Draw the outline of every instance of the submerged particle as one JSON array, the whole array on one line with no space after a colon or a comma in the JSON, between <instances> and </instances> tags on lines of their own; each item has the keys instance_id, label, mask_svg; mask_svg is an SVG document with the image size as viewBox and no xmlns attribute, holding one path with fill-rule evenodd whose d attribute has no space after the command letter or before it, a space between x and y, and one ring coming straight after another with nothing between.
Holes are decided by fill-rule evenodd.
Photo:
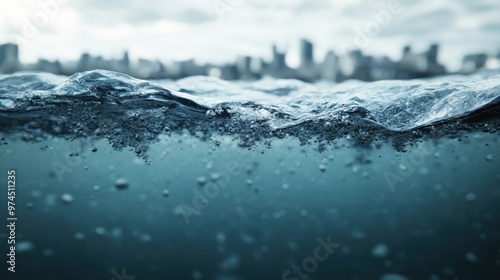
<instances>
[{"instance_id":1,"label":"submerged particle","mask_svg":"<svg viewBox=\"0 0 500 280\"><path fill-rule=\"evenodd\" d=\"M69 204L72 202L73 202L74 199L72 195L67 193L66 193L62 195L61 198L64 203Z\"/></svg>"},{"instance_id":2,"label":"submerged particle","mask_svg":"<svg viewBox=\"0 0 500 280\"><path fill-rule=\"evenodd\" d=\"M220 179L221 175L220 177L220 174L216 173L215 173L211 174L211 176L212 181L214 181L214 182Z\"/></svg>"},{"instance_id":3,"label":"submerged particle","mask_svg":"<svg viewBox=\"0 0 500 280\"><path fill-rule=\"evenodd\" d=\"M123 178L118 178L115 182L115 188L118 190L124 190L128 188L129 186L129 181Z\"/></svg>"},{"instance_id":4,"label":"submerged particle","mask_svg":"<svg viewBox=\"0 0 500 280\"><path fill-rule=\"evenodd\" d=\"M386 257L389 251L389 249L385 244L381 243L378 243L372 250L372 256L377 258L381 258Z\"/></svg>"},{"instance_id":5,"label":"submerged particle","mask_svg":"<svg viewBox=\"0 0 500 280\"><path fill-rule=\"evenodd\" d=\"M165 189L162 191L162 195L165 197L168 197L170 193L169 190Z\"/></svg>"},{"instance_id":6,"label":"submerged particle","mask_svg":"<svg viewBox=\"0 0 500 280\"><path fill-rule=\"evenodd\" d=\"M198 271L194 271L193 274L193 279L198 280L202 279L202 273Z\"/></svg>"},{"instance_id":7,"label":"submerged particle","mask_svg":"<svg viewBox=\"0 0 500 280\"><path fill-rule=\"evenodd\" d=\"M53 255L53 251L50 249L45 249L42 254L46 257L48 257Z\"/></svg>"},{"instance_id":8,"label":"submerged particle","mask_svg":"<svg viewBox=\"0 0 500 280\"><path fill-rule=\"evenodd\" d=\"M16 251L17 252L21 253L30 251L34 249L34 244L32 242L28 241L21 241L23 242L16 243L15 247Z\"/></svg>"},{"instance_id":9,"label":"submerged particle","mask_svg":"<svg viewBox=\"0 0 500 280\"><path fill-rule=\"evenodd\" d=\"M76 241L77 240L79 242L83 242L86 238L86 237L83 233L79 232L77 232L74 237Z\"/></svg>"},{"instance_id":10,"label":"submerged particle","mask_svg":"<svg viewBox=\"0 0 500 280\"><path fill-rule=\"evenodd\" d=\"M288 190L290 188L289 184L286 183L282 185L282 187L284 190Z\"/></svg>"},{"instance_id":11,"label":"submerged particle","mask_svg":"<svg viewBox=\"0 0 500 280\"><path fill-rule=\"evenodd\" d=\"M207 182L206 178L201 176L199 177L198 177L196 181L197 181L197 184L201 187L205 186Z\"/></svg>"},{"instance_id":12,"label":"submerged particle","mask_svg":"<svg viewBox=\"0 0 500 280\"><path fill-rule=\"evenodd\" d=\"M95 147L94 147L90 150L93 152L97 152L99 150Z\"/></svg>"},{"instance_id":13,"label":"submerged particle","mask_svg":"<svg viewBox=\"0 0 500 280\"><path fill-rule=\"evenodd\" d=\"M273 214L274 219L279 219L284 216L286 215L286 211L285 211L281 209L282 210L277 211L274 213Z\"/></svg>"},{"instance_id":14,"label":"submerged particle","mask_svg":"<svg viewBox=\"0 0 500 280\"><path fill-rule=\"evenodd\" d=\"M31 202L27 202L26 205L26 206L28 209L32 209L34 206L35 205Z\"/></svg>"},{"instance_id":15,"label":"submerged particle","mask_svg":"<svg viewBox=\"0 0 500 280\"><path fill-rule=\"evenodd\" d=\"M96 234L100 235L104 235L106 233L106 229L102 227L97 227L95 230Z\"/></svg>"},{"instance_id":16,"label":"submerged particle","mask_svg":"<svg viewBox=\"0 0 500 280\"><path fill-rule=\"evenodd\" d=\"M251 179L247 179L246 182L247 185L250 186L254 183L253 182Z\"/></svg>"},{"instance_id":17,"label":"submerged particle","mask_svg":"<svg viewBox=\"0 0 500 280\"><path fill-rule=\"evenodd\" d=\"M353 238L358 239L364 239L366 236L365 232L361 230L357 229L355 229L351 234Z\"/></svg>"},{"instance_id":18,"label":"submerged particle","mask_svg":"<svg viewBox=\"0 0 500 280\"><path fill-rule=\"evenodd\" d=\"M100 190L100 186L98 185L94 185L93 190L95 191L99 191Z\"/></svg>"},{"instance_id":19,"label":"submerged particle","mask_svg":"<svg viewBox=\"0 0 500 280\"><path fill-rule=\"evenodd\" d=\"M469 201L472 201L476 200L476 195L473 193L469 193L466 195L466 199Z\"/></svg>"},{"instance_id":20,"label":"submerged particle","mask_svg":"<svg viewBox=\"0 0 500 280\"><path fill-rule=\"evenodd\" d=\"M380 279L381 280L410 280L406 277L398 274L389 273L391 274L386 274L381 276Z\"/></svg>"},{"instance_id":21,"label":"submerged particle","mask_svg":"<svg viewBox=\"0 0 500 280\"><path fill-rule=\"evenodd\" d=\"M122 234L122 229L120 228L114 228L112 232L112 235L115 237L120 237Z\"/></svg>"},{"instance_id":22,"label":"submerged particle","mask_svg":"<svg viewBox=\"0 0 500 280\"><path fill-rule=\"evenodd\" d=\"M84 166L84 170L88 170L90 168L88 166Z\"/></svg>"},{"instance_id":23,"label":"submerged particle","mask_svg":"<svg viewBox=\"0 0 500 280\"><path fill-rule=\"evenodd\" d=\"M144 242L148 242L152 240L152 238L149 234L145 233L143 234L141 234L139 238L140 240Z\"/></svg>"},{"instance_id":24,"label":"submerged particle","mask_svg":"<svg viewBox=\"0 0 500 280\"><path fill-rule=\"evenodd\" d=\"M429 169L425 167L423 167L419 169L419 173L422 175L427 175L429 173Z\"/></svg>"},{"instance_id":25,"label":"submerged particle","mask_svg":"<svg viewBox=\"0 0 500 280\"><path fill-rule=\"evenodd\" d=\"M220 232L219 231L216 235L217 242L221 244L225 242L226 240L226 235L224 233Z\"/></svg>"},{"instance_id":26,"label":"submerged particle","mask_svg":"<svg viewBox=\"0 0 500 280\"><path fill-rule=\"evenodd\" d=\"M454 272L452 268L448 267L444 267L442 270L445 275L450 277L453 276Z\"/></svg>"},{"instance_id":27,"label":"submerged particle","mask_svg":"<svg viewBox=\"0 0 500 280\"><path fill-rule=\"evenodd\" d=\"M326 165L322 164L320 164L319 167L320 171L324 173L326 170Z\"/></svg>"},{"instance_id":28,"label":"submerged particle","mask_svg":"<svg viewBox=\"0 0 500 280\"><path fill-rule=\"evenodd\" d=\"M495 159L495 155L493 154L488 154L490 155L486 155L485 159L487 160L485 161L493 161Z\"/></svg>"},{"instance_id":29,"label":"submerged particle","mask_svg":"<svg viewBox=\"0 0 500 280\"><path fill-rule=\"evenodd\" d=\"M206 168L207 170L211 170L212 169L214 165L213 161L210 161L206 163Z\"/></svg>"},{"instance_id":30,"label":"submerged particle","mask_svg":"<svg viewBox=\"0 0 500 280\"><path fill-rule=\"evenodd\" d=\"M219 266L220 266L221 270L226 270L224 271L230 270L234 270L239 266L240 260L238 255L233 254L223 261L221 262Z\"/></svg>"},{"instance_id":31,"label":"submerged particle","mask_svg":"<svg viewBox=\"0 0 500 280\"><path fill-rule=\"evenodd\" d=\"M468 261L473 263L477 261L477 257L474 253L470 252L467 252L465 255L465 256Z\"/></svg>"},{"instance_id":32,"label":"submerged particle","mask_svg":"<svg viewBox=\"0 0 500 280\"><path fill-rule=\"evenodd\" d=\"M297 248L298 247L296 242L292 241L289 241L287 245L289 250L296 250Z\"/></svg>"}]
</instances>

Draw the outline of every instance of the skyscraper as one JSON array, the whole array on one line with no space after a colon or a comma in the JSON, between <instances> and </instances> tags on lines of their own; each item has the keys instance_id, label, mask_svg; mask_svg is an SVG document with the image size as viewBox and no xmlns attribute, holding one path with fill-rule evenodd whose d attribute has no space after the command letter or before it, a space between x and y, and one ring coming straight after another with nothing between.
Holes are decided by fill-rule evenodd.
<instances>
[{"instance_id":1,"label":"skyscraper","mask_svg":"<svg viewBox=\"0 0 500 280\"><path fill-rule=\"evenodd\" d=\"M314 64L313 49L313 44L309 41L305 39L302 39L300 45L300 67L306 67L310 66Z\"/></svg>"},{"instance_id":2,"label":"skyscraper","mask_svg":"<svg viewBox=\"0 0 500 280\"><path fill-rule=\"evenodd\" d=\"M0 45L0 72L3 73L10 73L14 72L19 69L20 63L19 65L18 49L18 45L10 43L6 43L8 44L4 44Z\"/></svg>"}]
</instances>

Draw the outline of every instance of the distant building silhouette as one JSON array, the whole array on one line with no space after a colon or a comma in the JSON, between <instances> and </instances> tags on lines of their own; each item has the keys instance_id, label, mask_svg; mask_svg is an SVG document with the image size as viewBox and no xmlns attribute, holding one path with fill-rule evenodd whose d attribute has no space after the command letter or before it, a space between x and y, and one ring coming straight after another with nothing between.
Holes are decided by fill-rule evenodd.
<instances>
[{"instance_id":1,"label":"distant building silhouette","mask_svg":"<svg viewBox=\"0 0 500 280\"><path fill-rule=\"evenodd\" d=\"M370 76L371 69L372 57L363 55L363 53L359 50L353 50L341 59L340 63L340 67L341 73L340 80L355 79L365 81L371 81L371 74Z\"/></svg>"},{"instance_id":2,"label":"distant building silhouette","mask_svg":"<svg viewBox=\"0 0 500 280\"><path fill-rule=\"evenodd\" d=\"M6 43L8 44L4 44L0 45L0 73L11 73L16 71L20 69L19 54L18 45L10 43Z\"/></svg>"},{"instance_id":3,"label":"distant building silhouette","mask_svg":"<svg viewBox=\"0 0 500 280\"><path fill-rule=\"evenodd\" d=\"M461 72L467 74L469 74L481 69L485 67L488 59L488 55L486 54L469 54L464 57L462 64Z\"/></svg>"},{"instance_id":4,"label":"distant building silhouette","mask_svg":"<svg viewBox=\"0 0 500 280\"><path fill-rule=\"evenodd\" d=\"M303 39L301 41L300 47L301 45L300 52L300 67L307 67L311 66L315 64L314 62L313 45L310 41Z\"/></svg>"},{"instance_id":5,"label":"distant building silhouette","mask_svg":"<svg viewBox=\"0 0 500 280\"><path fill-rule=\"evenodd\" d=\"M272 52L273 50L273 56L270 68L271 75L277 76L278 78L280 74L284 72L286 68L285 53L280 53L278 50L276 45L273 45Z\"/></svg>"},{"instance_id":6,"label":"distant building silhouette","mask_svg":"<svg viewBox=\"0 0 500 280\"><path fill-rule=\"evenodd\" d=\"M317 72L317 66L314 60L314 46L310 41L303 39L300 43L300 65L297 71L298 77L299 79L311 82L317 80L318 77Z\"/></svg>"},{"instance_id":7,"label":"distant building silhouette","mask_svg":"<svg viewBox=\"0 0 500 280\"><path fill-rule=\"evenodd\" d=\"M21 64L19 60L19 50L16 44L6 44L0 45L0 73L12 73L18 71L42 71L64 75L70 75L77 72L99 69L105 69L125 73L138 78L149 79L177 79L197 75L213 75L228 80L235 80L239 79L250 80L258 79L266 75L278 78L291 79L298 79L309 82L313 82L319 79L336 82L340 82L350 79L369 81L389 79L406 79L430 77L447 73L445 67L438 62L439 45L433 43L426 52L414 53L410 46L404 46L400 61L392 61L388 56L376 57L366 55L360 50L353 50L342 56L337 56L334 51L329 51L325 56L322 62L317 63L314 59L314 44L306 39L300 41L299 66L295 69L290 68L286 62L286 52L280 52L276 46L272 45L272 58L270 62L258 57L239 56L234 63L227 63L223 65L206 64L201 66L193 59L172 62L166 65L158 60L139 59L133 63L130 59L128 51L124 52L120 59L106 59L100 56L94 56L88 53L83 53L78 60L64 62L41 59L32 64ZM486 54L474 54L466 55L463 59L462 67L459 73L468 74L485 69L500 68L500 52L492 57Z\"/></svg>"},{"instance_id":8,"label":"distant building silhouette","mask_svg":"<svg viewBox=\"0 0 500 280\"><path fill-rule=\"evenodd\" d=\"M401 79L423 78L428 77L445 74L446 72L445 67L438 62L437 59L439 48L438 44L434 44L430 46L428 51L421 53L413 53L410 46L406 46L403 50L402 58L398 63L396 69L397 71L396 78Z\"/></svg>"},{"instance_id":9,"label":"distant building silhouette","mask_svg":"<svg viewBox=\"0 0 500 280\"><path fill-rule=\"evenodd\" d=\"M320 79L332 81L338 81L340 73L339 68L339 59L333 51L329 51L325 56L324 60L321 65L320 68Z\"/></svg>"}]
</instances>

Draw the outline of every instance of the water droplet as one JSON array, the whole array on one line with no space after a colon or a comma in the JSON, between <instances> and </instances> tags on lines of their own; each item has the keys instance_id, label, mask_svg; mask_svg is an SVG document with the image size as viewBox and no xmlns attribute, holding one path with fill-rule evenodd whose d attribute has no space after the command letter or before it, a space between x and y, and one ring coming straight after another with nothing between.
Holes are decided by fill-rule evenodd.
<instances>
[{"instance_id":1,"label":"water droplet","mask_svg":"<svg viewBox=\"0 0 500 280\"><path fill-rule=\"evenodd\" d=\"M469 201L472 201L476 200L476 195L473 193L469 193L466 195L466 199Z\"/></svg>"},{"instance_id":2,"label":"water droplet","mask_svg":"<svg viewBox=\"0 0 500 280\"><path fill-rule=\"evenodd\" d=\"M120 237L122 234L122 229L120 228L114 228L112 232L112 235L115 237Z\"/></svg>"},{"instance_id":3,"label":"water droplet","mask_svg":"<svg viewBox=\"0 0 500 280\"><path fill-rule=\"evenodd\" d=\"M211 173L211 177L212 181L218 181L216 180L220 179L220 174L216 173L213 173L212 175Z\"/></svg>"},{"instance_id":4,"label":"water droplet","mask_svg":"<svg viewBox=\"0 0 500 280\"><path fill-rule=\"evenodd\" d=\"M129 186L129 181L123 178L118 178L115 182L115 188L118 190L124 190L128 188Z\"/></svg>"},{"instance_id":5,"label":"water droplet","mask_svg":"<svg viewBox=\"0 0 500 280\"><path fill-rule=\"evenodd\" d=\"M164 189L162 193L164 197L168 197L170 194L169 190L165 189Z\"/></svg>"},{"instance_id":6,"label":"water droplet","mask_svg":"<svg viewBox=\"0 0 500 280\"><path fill-rule=\"evenodd\" d=\"M218 232L216 236L216 238L219 244L220 242L221 244L225 242L226 238L226 235L224 233L220 232Z\"/></svg>"},{"instance_id":7,"label":"water droplet","mask_svg":"<svg viewBox=\"0 0 500 280\"><path fill-rule=\"evenodd\" d=\"M67 193L66 193L62 195L61 198L64 203L68 204L72 203L74 199L72 195Z\"/></svg>"},{"instance_id":8,"label":"water droplet","mask_svg":"<svg viewBox=\"0 0 500 280\"><path fill-rule=\"evenodd\" d=\"M196 180L199 186L202 187L206 185L207 181L205 177L199 176L201 177L196 178L198 179Z\"/></svg>"},{"instance_id":9,"label":"water droplet","mask_svg":"<svg viewBox=\"0 0 500 280\"><path fill-rule=\"evenodd\" d=\"M289 184L286 183L282 185L282 187L284 190L288 190L290 188Z\"/></svg>"},{"instance_id":10,"label":"water droplet","mask_svg":"<svg viewBox=\"0 0 500 280\"><path fill-rule=\"evenodd\" d=\"M23 241L15 244L16 252L17 252L21 253L30 251L34 249L34 244L32 242L28 241Z\"/></svg>"},{"instance_id":11,"label":"water droplet","mask_svg":"<svg viewBox=\"0 0 500 280\"><path fill-rule=\"evenodd\" d=\"M372 250L372 256L377 258L381 258L386 257L389 251L389 249L385 244L381 243L378 243Z\"/></svg>"},{"instance_id":12,"label":"water droplet","mask_svg":"<svg viewBox=\"0 0 500 280\"><path fill-rule=\"evenodd\" d=\"M320 171L324 173L326 170L326 165L322 164L320 164L319 167Z\"/></svg>"},{"instance_id":13,"label":"water droplet","mask_svg":"<svg viewBox=\"0 0 500 280\"><path fill-rule=\"evenodd\" d=\"M53 255L53 251L50 249L45 249L42 254L46 257L48 257Z\"/></svg>"},{"instance_id":14,"label":"water droplet","mask_svg":"<svg viewBox=\"0 0 500 280\"><path fill-rule=\"evenodd\" d=\"M389 274L385 274L381 276L380 280L410 280L406 277L398 274L391 273Z\"/></svg>"},{"instance_id":15,"label":"water droplet","mask_svg":"<svg viewBox=\"0 0 500 280\"><path fill-rule=\"evenodd\" d=\"M86 238L86 237L83 233L79 232L77 232L74 237L78 242L83 242Z\"/></svg>"},{"instance_id":16,"label":"water droplet","mask_svg":"<svg viewBox=\"0 0 500 280\"><path fill-rule=\"evenodd\" d=\"M477 261L477 257L474 253L470 252L467 252L465 255L465 256L468 261L473 263Z\"/></svg>"},{"instance_id":17,"label":"water droplet","mask_svg":"<svg viewBox=\"0 0 500 280\"><path fill-rule=\"evenodd\" d=\"M152 238L149 234L145 233L143 234L141 234L139 238L140 240L144 242L148 242L152 240Z\"/></svg>"},{"instance_id":18,"label":"water droplet","mask_svg":"<svg viewBox=\"0 0 500 280\"><path fill-rule=\"evenodd\" d=\"M96 234L101 235L107 234L106 233L106 229L102 227L97 227L95 230Z\"/></svg>"},{"instance_id":19,"label":"water droplet","mask_svg":"<svg viewBox=\"0 0 500 280\"><path fill-rule=\"evenodd\" d=\"M202 273L198 271L194 271L193 274L193 279L198 280L202 279Z\"/></svg>"}]
</instances>

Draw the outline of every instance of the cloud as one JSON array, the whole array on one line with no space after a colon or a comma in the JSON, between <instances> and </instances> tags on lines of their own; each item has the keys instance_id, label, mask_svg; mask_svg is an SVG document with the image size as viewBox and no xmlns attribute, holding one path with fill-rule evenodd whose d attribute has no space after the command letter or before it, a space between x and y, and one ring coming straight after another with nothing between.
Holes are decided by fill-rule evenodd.
<instances>
[{"instance_id":1,"label":"cloud","mask_svg":"<svg viewBox=\"0 0 500 280\"><path fill-rule=\"evenodd\" d=\"M330 49L339 49L340 42L352 40L354 27L361 27L373 18L373 13L385 8L390 0L243 0L239 2L235 0L179 0L70 0L46 26L39 28L38 35L21 48L22 59L33 60L39 57L70 59L77 59L82 51L118 57L124 49L129 49L132 57L159 58L163 60L178 60L193 57L200 61L231 61L240 53L270 58L270 44L275 43L284 48L297 51L299 38L307 37L315 43L317 57L321 57ZM390 23L384 27L365 51L376 54L389 52L398 55L403 44L421 41L424 45L437 41L463 51L480 49L495 44L496 49L499 45L498 33L500 26L500 2L496 0L451 0L413 1L400 0L404 9L400 14L394 15ZM38 1L18 0L4 3L0 12L0 40L8 40L8 35L19 34L22 30L22 18L32 16L34 12L39 11ZM220 19L213 6L214 1L225 3L238 3ZM453 53L456 60L460 60L459 54ZM451 52L447 52L448 59L452 59Z\"/></svg>"},{"instance_id":2,"label":"cloud","mask_svg":"<svg viewBox=\"0 0 500 280\"><path fill-rule=\"evenodd\" d=\"M178 20L186 23L199 24L207 22L215 19L215 17L209 15L200 10L192 8L188 8L177 17Z\"/></svg>"},{"instance_id":3,"label":"cloud","mask_svg":"<svg viewBox=\"0 0 500 280\"><path fill-rule=\"evenodd\" d=\"M442 9L430 12L418 14L412 16L406 17L404 13L394 16L394 22L392 22L381 30L381 36L389 36L409 34L412 36L419 36L423 38L430 34L448 32L454 28L455 24L456 15L453 11Z\"/></svg>"}]
</instances>

